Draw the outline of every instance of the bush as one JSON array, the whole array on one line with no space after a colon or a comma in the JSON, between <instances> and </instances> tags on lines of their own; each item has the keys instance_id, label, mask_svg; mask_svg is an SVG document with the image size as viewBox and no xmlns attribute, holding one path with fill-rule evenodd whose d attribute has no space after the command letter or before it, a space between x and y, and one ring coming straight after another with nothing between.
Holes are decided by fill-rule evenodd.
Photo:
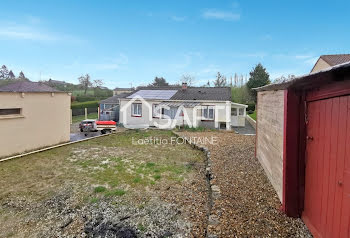
<instances>
[{"instance_id":1,"label":"bush","mask_svg":"<svg viewBox=\"0 0 350 238\"><path fill-rule=\"evenodd\" d=\"M255 103L251 103L247 104L248 106L247 111L255 111L255 107L256 107Z\"/></svg>"},{"instance_id":2,"label":"bush","mask_svg":"<svg viewBox=\"0 0 350 238\"><path fill-rule=\"evenodd\" d=\"M72 102L71 109L78 109L91 108L95 108L99 107L99 101L89 101L85 102L81 102L73 103Z\"/></svg>"},{"instance_id":3,"label":"bush","mask_svg":"<svg viewBox=\"0 0 350 238\"><path fill-rule=\"evenodd\" d=\"M76 96L76 101L79 102L95 101L99 100L97 99L95 99L97 98L93 96Z\"/></svg>"}]
</instances>

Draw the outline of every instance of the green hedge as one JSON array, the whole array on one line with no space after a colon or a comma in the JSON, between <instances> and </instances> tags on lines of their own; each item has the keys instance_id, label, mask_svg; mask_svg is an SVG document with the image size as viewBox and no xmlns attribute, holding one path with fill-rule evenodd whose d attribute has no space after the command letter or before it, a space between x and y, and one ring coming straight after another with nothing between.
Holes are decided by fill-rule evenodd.
<instances>
[{"instance_id":1,"label":"green hedge","mask_svg":"<svg viewBox=\"0 0 350 238\"><path fill-rule=\"evenodd\" d=\"M72 103L71 108L71 109L75 109L90 108L95 108L99 107L99 101L89 101L85 102L76 102Z\"/></svg>"},{"instance_id":2,"label":"green hedge","mask_svg":"<svg viewBox=\"0 0 350 238\"><path fill-rule=\"evenodd\" d=\"M247 111L255 111L255 107L256 107L255 103L251 103L247 104L248 106Z\"/></svg>"}]
</instances>

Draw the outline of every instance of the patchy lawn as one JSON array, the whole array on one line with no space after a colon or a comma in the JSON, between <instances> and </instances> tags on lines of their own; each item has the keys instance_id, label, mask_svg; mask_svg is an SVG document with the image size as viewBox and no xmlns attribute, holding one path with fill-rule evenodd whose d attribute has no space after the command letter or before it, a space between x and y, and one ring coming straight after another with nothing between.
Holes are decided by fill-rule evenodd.
<instances>
[{"instance_id":1,"label":"patchy lawn","mask_svg":"<svg viewBox=\"0 0 350 238\"><path fill-rule=\"evenodd\" d=\"M149 131L127 131L116 134L39 153L6 162L0 163L0 229L5 237L32 237L85 236L92 237L96 236L145 237L190 236L203 237L207 226L208 192L203 154L187 145L138 145L132 144L132 139L136 140L149 137L157 137L169 140L172 135L170 131L147 130Z\"/></svg>"}]
</instances>

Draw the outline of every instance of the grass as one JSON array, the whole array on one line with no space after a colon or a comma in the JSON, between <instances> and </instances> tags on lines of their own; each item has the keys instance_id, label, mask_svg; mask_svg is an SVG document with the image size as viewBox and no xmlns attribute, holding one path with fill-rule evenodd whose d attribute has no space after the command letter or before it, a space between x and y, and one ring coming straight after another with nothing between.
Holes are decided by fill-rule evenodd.
<instances>
[{"instance_id":1,"label":"grass","mask_svg":"<svg viewBox=\"0 0 350 238\"><path fill-rule=\"evenodd\" d=\"M169 144L159 145L134 145L131 140L144 139L148 137L154 137L170 140L173 135L171 131L159 130L128 130L116 134L62 147L4 162L0 166L1 181L0 179L0 188L12 188L0 190L0 199L9 199L17 202L17 197L27 197L32 204L40 204L55 197L59 197L63 194L72 197L79 207L86 205L99 203L100 201L115 202L119 204L132 204L137 206L159 193L159 188L166 187L179 187L181 192L183 181L190 182L196 172L193 165L199 163L203 163L203 153L184 144L174 145ZM27 216L15 209L9 208L5 210L0 210L0 230L9 229L16 231L16 227L25 226L27 217L37 214L55 212L48 206L39 211L32 211ZM35 223L30 229L36 229ZM12 217L7 221L5 217ZM129 202L135 200L135 204Z\"/></svg>"},{"instance_id":2,"label":"grass","mask_svg":"<svg viewBox=\"0 0 350 238\"><path fill-rule=\"evenodd\" d=\"M208 130L207 128L201 126L195 127L191 127L187 125L185 125L185 126L181 128L183 130L193 132L202 132Z\"/></svg>"},{"instance_id":3,"label":"grass","mask_svg":"<svg viewBox=\"0 0 350 238\"><path fill-rule=\"evenodd\" d=\"M107 189L103 186L97 186L99 187L95 187L94 192L97 193L101 193L106 191Z\"/></svg>"},{"instance_id":4,"label":"grass","mask_svg":"<svg viewBox=\"0 0 350 238\"><path fill-rule=\"evenodd\" d=\"M126 192L122 189L117 189L115 190L109 191L104 194L107 196L123 196Z\"/></svg>"},{"instance_id":5,"label":"grass","mask_svg":"<svg viewBox=\"0 0 350 238\"><path fill-rule=\"evenodd\" d=\"M85 120L85 115L81 115L79 116L74 116L72 117L72 121L73 123L82 122L80 121ZM87 115L87 118L90 119L96 119L98 118L98 114L96 113L91 113Z\"/></svg>"},{"instance_id":6,"label":"grass","mask_svg":"<svg viewBox=\"0 0 350 238\"><path fill-rule=\"evenodd\" d=\"M90 203L96 203L100 200L99 199L94 197L95 198L91 198L90 201Z\"/></svg>"},{"instance_id":7,"label":"grass","mask_svg":"<svg viewBox=\"0 0 350 238\"><path fill-rule=\"evenodd\" d=\"M250 114L247 115L249 116L256 121L257 115L255 110L254 113Z\"/></svg>"}]
</instances>

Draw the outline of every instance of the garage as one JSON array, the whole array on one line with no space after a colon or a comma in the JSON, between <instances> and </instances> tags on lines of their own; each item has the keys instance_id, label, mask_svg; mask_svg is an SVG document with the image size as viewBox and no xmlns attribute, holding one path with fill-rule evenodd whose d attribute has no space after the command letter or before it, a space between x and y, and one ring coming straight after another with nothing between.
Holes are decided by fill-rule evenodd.
<instances>
[{"instance_id":1,"label":"garage","mask_svg":"<svg viewBox=\"0 0 350 238\"><path fill-rule=\"evenodd\" d=\"M273 84L256 89L258 93L257 119L256 156L260 162L281 200L281 209L288 215L294 217L301 217L315 237L350 237L350 101L350 63L345 63L325 70L300 77L290 81L278 84Z\"/></svg>"}]
</instances>

